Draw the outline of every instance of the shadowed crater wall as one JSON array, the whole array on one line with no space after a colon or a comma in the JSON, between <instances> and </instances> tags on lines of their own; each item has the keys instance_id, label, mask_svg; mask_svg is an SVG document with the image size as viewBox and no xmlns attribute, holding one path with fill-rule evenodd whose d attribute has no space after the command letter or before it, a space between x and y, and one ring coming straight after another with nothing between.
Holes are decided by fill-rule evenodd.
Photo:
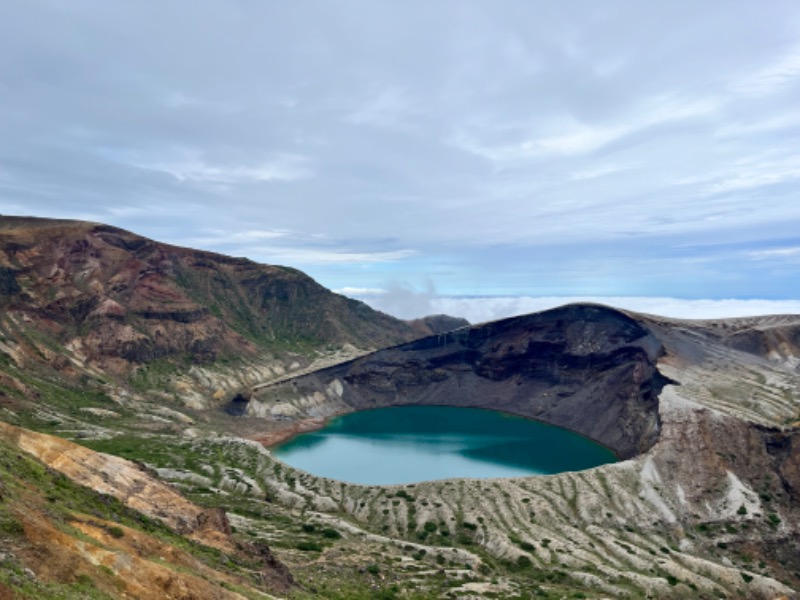
<instances>
[{"instance_id":1,"label":"shadowed crater wall","mask_svg":"<svg viewBox=\"0 0 800 600\"><path fill-rule=\"evenodd\" d=\"M659 340L643 325L623 313L606 307L580 304L455 330L384 350L260 390L256 399L268 405L296 398L323 396L344 411L403 405L444 405L493 409L529 417L575 431L610 447L621 458L629 458L651 448L659 435L658 394L668 381L654 366L663 349Z\"/></svg>"}]
</instances>

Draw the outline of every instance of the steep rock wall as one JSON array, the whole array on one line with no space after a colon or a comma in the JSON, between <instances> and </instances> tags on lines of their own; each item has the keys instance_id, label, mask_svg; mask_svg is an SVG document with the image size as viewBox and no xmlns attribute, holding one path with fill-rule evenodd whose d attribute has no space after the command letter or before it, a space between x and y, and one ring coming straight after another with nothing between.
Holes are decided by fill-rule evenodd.
<instances>
[{"instance_id":1,"label":"steep rock wall","mask_svg":"<svg viewBox=\"0 0 800 600\"><path fill-rule=\"evenodd\" d=\"M662 350L660 342L644 327L620 311L593 305L572 305L550 311L508 319L433 336L385 350L261 390L256 400L269 406L293 398L323 394L349 411L399 405L430 404L494 409L533 418L570 429L598 441L615 451L620 458L628 458L648 449L656 442L659 430L657 397L666 380L654 366Z\"/></svg>"}]
</instances>

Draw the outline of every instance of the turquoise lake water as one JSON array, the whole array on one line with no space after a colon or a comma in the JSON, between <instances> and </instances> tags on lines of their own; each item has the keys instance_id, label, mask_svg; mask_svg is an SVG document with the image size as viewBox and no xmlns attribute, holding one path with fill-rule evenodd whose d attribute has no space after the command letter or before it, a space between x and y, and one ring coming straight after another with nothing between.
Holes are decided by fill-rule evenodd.
<instances>
[{"instance_id":1,"label":"turquoise lake water","mask_svg":"<svg viewBox=\"0 0 800 600\"><path fill-rule=\"evenodd\" d=\"M612 452L598 444L567 430L499 412L477 409L433 406L403 406L355 412L335 418L321 430L298 435L271 449L274 455L289 465L316 475L359 484L393 484L462 477L481 478L544 475L590 468L617 460Z\"/></svg>"}]
</instances>

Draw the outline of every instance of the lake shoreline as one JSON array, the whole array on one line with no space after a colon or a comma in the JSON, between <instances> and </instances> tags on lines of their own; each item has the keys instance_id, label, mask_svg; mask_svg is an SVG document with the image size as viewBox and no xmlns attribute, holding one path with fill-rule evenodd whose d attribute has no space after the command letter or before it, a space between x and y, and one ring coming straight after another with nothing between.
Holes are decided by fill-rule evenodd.
<instances>
[{"instance_id":1,"label":"lake shoreline","mask_svg":"<svg viewBox=\"0 0 800 600\"><path fill-rule=\"evenodd\" d=\"M297 435L323 429L329 422L333 418L340 415L332 415L328 417L313 417L290 423L287 427L281 428L274 431L255 435L248 438L261 444L267 449L271 449Z\"/></svg>"}]
</instances>

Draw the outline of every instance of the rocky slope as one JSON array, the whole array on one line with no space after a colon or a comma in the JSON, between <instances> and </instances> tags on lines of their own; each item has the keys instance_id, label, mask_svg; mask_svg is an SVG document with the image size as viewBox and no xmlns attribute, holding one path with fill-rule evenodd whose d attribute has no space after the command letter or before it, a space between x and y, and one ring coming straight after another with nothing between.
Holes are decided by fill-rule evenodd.
<instances>
[{"instance_id":1,"label":"rocky slope","mask_svg":"<svg viewBox=\"0 0 800 600\"><path fill-rule=\"evenodd\" d=\"M295 271L166 246L96 224L10 219L0 235L0 420L69 438L88 448L9 426L0 426L0 541L15 548L8 560L0 549L0 598L10 589L25 597L66 597L59 585L83 597L147 596L135 574L160 583L176 597L227 597L219 588L196 587L222 580L226 591L257 598L268 546L296 577L292 598L486 598L490 597L753 598L799 597L800 561L800 316L781 316L715 321L682 321L588 305L573 306L403 342L421 333L463 324L439 318L409 326L324 291ZM613 448L622 461L582 472L514 479L437 481L405 486L359 486L315 477L276 461L257 440L274 440L352 410L410 403L437 403L505 410L576 430Z\"/></svg>"},{"instance_id":2,"label":"rocky slope","mask_svg":"<svg viewBox=\"0 0 800 600\"><path fill-rule=\"evenodd\" d=\"M113 456L103 455L58 438L0 424L0 597L7 598L169 598L173 599L271 597L268 592L283 594L289 591L293 582L285 566L276 560L265 545L243 544L231 538L231 528L223 511L200 508L134 464Z\"/></svg>"},{"instance_id":3,"label":"rocky slope","mask_svg":"<svg viewBox=\"0 0 800 600\"><path fill-rule=\"evenodd\" d=\"M348 512L364 524L388 523L390 533L403 536L407 526L417 535L426 521L480 523L471 542L497 560L531 560L536 568L551 571L559 564L568 567L571 580L613 596L699 597L795 597L800 578L800 394L798 371L800 315L699 322L673 320L588 305L578 305L488 324L387 349L260 390L244 414L314 424L321 417L371 407L413 403L428 403L501 409L567 427L602 442L629 460L579 473L489 482L432 482L413 486L414 506L393 506L368 486L349 486L346 494L315 478L302 479L304 489L319 489L349 507ZM450 536L460 532L448 525Z\"/></svg>"},{"instance_id":4,"label":"rocky slope","mask_svg":"<svg viewBox=\"0 0 800 600\"><path fill-rule=\"evenodd\" d=\"M95 365L107 371L123 372L160 358L208 364L221 357L256 356L260 351L277 352L351 344L364 348L384 346L417 337L410 325L378 312L357 301L333 294L299 271L285 267L260 265L249 260L165 245L110 226L82 222L10 217L0 217L0 302L4 315L3 330L7 333L28 328L71 351L68 361Z\"/></svg>"},{"instance_id":5,"label":"rocky slope","mask_svg":"<svg viewBox=\"0 0 800 600\"><path fill-rule=\"evenodd\" d=\"M0 403L18 407L67 385L74 394L126 398L158 405L174 401L191 408L206 408L224 403L241 390L294 373L321 367L363 354L369 350L421 337L462 321L443 316L408 323L379 312L362 303L330 292L296 269L258 264L248 260L167 245L109 226L84 222L0 216Z\"/></svg>"},{"instance_id":6,"label":"rocky slope","mask_svg":"<svg viewBox=\"0 0 800 600\"><path fill-rule=\"evenodd\" d=\"M419 337L424 337L433 334L444 333L469 326L471 324L465 319L442 314L428 316L410 321L409 324L420 334Z\"/></svg>"}]
</instances>

